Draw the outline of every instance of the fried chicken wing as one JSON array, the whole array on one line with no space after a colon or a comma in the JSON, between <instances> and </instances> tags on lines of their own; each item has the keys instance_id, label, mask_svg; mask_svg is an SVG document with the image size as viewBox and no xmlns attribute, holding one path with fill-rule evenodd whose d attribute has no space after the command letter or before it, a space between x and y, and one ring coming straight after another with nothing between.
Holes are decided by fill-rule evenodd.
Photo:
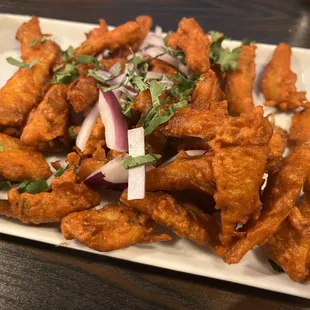
<instances>
[{"instance_id":1,"label":"fried chicken wing","mask_svg":"<svg viewBox=\"0 0 310 310\"><path fill-rule=\"evenodd\" d=\"M81 44L81 46L76 49L76 55L95 55L99 54L105 50L109 50L113 51L121 48L130 46L135 47L137 44L137 42L141 42L144 39L145 29L140 28L142 24L141 20L141 16L137 18L140 22L135 21L131 21L117 27L111 31L105 33L101 36L93 38L93 37L88 39Z\"/></svg>"},{"instance_id":2,"label":"fried chicken wing","mask_svg":"<svg viewBox=\"0 0 310 310\"><path fill-rule=\"evenodd\" d=\"M214 194L215 188L214 178L212 168L212 160L214 154L210 153L200 156L189 156L182 150L177 156L175 161L164 166L149 170L146 175L146 191L160 191L158 190L170 191L199 190L205 191L211 194Z\"/></svg>"},{"instance_id":3,"label":"fried chicken wing","mask_svg":"<svg viewBox=\"0 0 310 310\"><path fill-rule=\"evenodd\" d=\"M308 103L303 111L297 113L292 116L292 122L288 138L290 143L295 146L302 145L302 144L310 142L310 104Z\"/></svg>"},{"instance_id":4,"label":"fried chicken wing","mask_svg":"<svg viewBox=\"0 0 310 310\"><path fill-rule=\"evenodd\" d=\"M167 136L171 136L181 138L193 137L200 138L204 139L208 141L215 137L218 128L222 126L224 121L227 116L227 101L223 101L219 102L212 101L204 102L194 102L186 107L177 111L167 124L161 129L163 134Z\"/></svg>"},{"instance_id":5,"label":"fried chicken wing","mask_svg":"<svg viewBox=\"0 0 310 310\"><path fill-rule=\"evenodd\" d=\"M264 105L271 106L275 106L284 111L293 110L303 105L306 100L306 92L302 91L298 92L295 85L297 78L296 74L291 69L291 47L284 43L280 43L275 50L273 55L262 77L261 85L261 89L266 101Z\"/></svg>"},{"instance_id":6,"label":"fried chicken wing","mask_svg":"<svg viewBox=\"0 0 310 310\"><path fill-rule=\"evenodd\" d=\"M98 251L105 252L128 247L137 243L151 243L159 241L168 241L172 238L165 234L155 235L153 232L156 225L149 217L137 211L134 211L127 206L117 205L107 205L99 210L89 210L72 213L63 218L61 222L61 229L62 233L66 239L76 239L89 247Z\"/></svg>"},{"instance_id":7,"label":"fried chicken wing","mask_svg":"<svg viewBox=\"0 0 310 310\"><path fill-rule=\"evenodd\" d=\"M191 18L183 18L179 23L178 27L177 32L170 34L167 38L167 44L174 49L178 48L184 51L186 59L187 66L195 73L200 75L207 72L209 70L210 66L209 52L210 44L208 36L196 21L195 19Z\"/></svg>"},{"instance_id":8,"label":"fried chicken wing","mask_svg":"<svg viewBox=\"0 0 310 310\"><path fill-rule=\"evenodd\" d=\"M206 102L211 101L221 101L225 99L225 96L220 87L218 79L215 73L211 69L206 72L207 73L202 74L193 92L193 101L197 104Z\"/></svg>"},{"instance_id":9,"label":"fried chicken wing","mask_svg":"<svg viewBox=\"0 0 310 310\"><path fill-rule=\"evenodd\" d=\"M249 220L258 218L260 214L262 206L259 196L263 175L266 167L268 151L269 151L268 144L272 134L272 127L267 118L264 118L262 107L257 107L252 112L241 114L241 116L236 118L232 117L226 121L210 144L214 152L214 156L212 163L216 186L216 191L214 197L216 204L216 208L221 210L221 240L223 247L229 246L234 240L237 233L237 224L246 224Z\"/></svg>"},{"instance_id":10,"label":"fried chicken wing","mask_svg":"<svg viewBox=\"0 0 310 310\"><path fill-rule=\"evenodd\" d=\"M128 190L126 189L122 194L120 200L125 204L145 214L159 224L169 228L182 238L188 238L201 245L209 245L214 246L217 242L218 227L215 218L209 215L204 213L196 207L192 205L181 205L177 203L175 199L171 196L162 192L147 192L144 199L134 200L128 200L127 198Z\"/></svg>"},{"instance_id":11,"label":"fried chicken wing","mask_svg":"<svg viewBox=\"0 0 310 310\"><path fill-rule=\"evenodd\" d=\"M306 146L300 146L302 147L295 148L291 154L283 160L283 163L280 169L274 174L269 174L267 185L263 195L264 208L263 209L261 215L257 221L253 221L247 228L247 231L243 233L242 238L233 246L224 259L228 264L238 263L246 253L256 245L262 246L279 228L282 223L295 206L295 202L303 186L305 180L310 171L310 148Z\"/></svg>"},{"instance_id":12,"label":"fried chicken wing","mask_svg":"<svg viewBox=\"0 0 310 310\"><path fill-rule=\"evenodd\" d=\"M48 178L51 173L50 169L46 161L43 156L32 147L27 146L18 139L8 136L0 132L0 144L1 148L0 155L0 175L11 181L37 180L43 178Z\"/></svg>"},{"instance_id":13,"label":"fried chicken wing","mask_svg":"<svg viewBox=\"0 0 310 310\"><path fill-rule=\"evenodd\" d=\"M25 46L29 44L30 40L38 38L39 28L37 19L33 18L30 22L23 24L17 33L17 37L22 43L22 55L27 63L35 59L40 61L30 69L21 68L11 77L0 91L0 126L21 127L23 124L29 113L42 99L49 86L50 80L50 70L58 57L59 51L59 46L50 40L37 44L32 48ZM35 31L32 30L35 26Z\"/></svg>"},{"instance_id":14,"label":"fried chicken wing","mask_svg":"<svg viewBox=\"0 0 310 310\"><path fill-rule=\"evenodd\" d=\"M236 70L230 73L228 73L226 79L225 92L228 103L229 113L237 116L245 112L251 111L254 107L252 93L254 85L255 75L255 60L254 62L256 46L254 45L250 45L248 46L244 45L241 47L241 51Z\"/></svg>"},{"instance_id":15,"label":"fried chicken wing","mask_svg":"<svg viewBox=\"0 0 310 310\"><path fill-rule=\"evenodd\" d=\"M267 171L271 172L276 170L281 164L282 157L285 150L287 146L287 134L285 130L278 126L273 124L273 133L271 138L269 142L269 151L267 161Z\"/></svg>"},{"instance_id":16,"label":"fried chicken wing","mask_svg":"<svg viewBox=\"0 0 310 310\"><path fill-rule=\"evenodd\" d=\"M66 100L67 94L67 85L58 84L53 86L52 86L45 96L43 101L30 114L26 126L24 127L20 140L26 144L35 146L41 143L48 142L59 137L65 137L67 133L68 114L69 114L68 104Z\"/></svg>"},{"instance_id":17,"label":"fried chicken wing","mask_svg":"<svg viewBox=\"0 0 310 310\"><path fill-rule=\"evenodd\" d=\"M269 238L267 242L263 247L269 258L276 262L289 276L293 280L299 282L304 282L310 278L310 200L309 193L302 196L299 207L294 207L288 217L281 225L278 231Z\"/></svg>"},{"instance_id":18,"label":"fried chicken wing","mask_svg":"<svg viewBox=\"0 0 310 310\"><path fill-rule=\"evenodd\" d=\"M3 215L15 218L25 223L31 223L36 224L54 222L59 222L67 215L72 212L80 211L88 209L97 205L100 203L100 195L96 192L87 187L84 183L77 183L75 168L78 163L79 159L77 155L73 153L68 155L68 161L70 165L69 169L64 172L61 176L54 179L51 186L51 192L43 192L36 194L22 193L21 195L16 188L11 189L8 194L8 199L10 203L10 207L0 208L0 214Z\"/></svg>"}]
</instances>

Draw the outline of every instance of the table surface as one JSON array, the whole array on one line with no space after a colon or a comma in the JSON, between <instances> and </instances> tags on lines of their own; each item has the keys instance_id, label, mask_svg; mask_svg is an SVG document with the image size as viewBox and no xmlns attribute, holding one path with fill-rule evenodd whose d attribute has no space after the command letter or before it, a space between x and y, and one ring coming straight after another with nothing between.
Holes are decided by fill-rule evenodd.
<instances>
[{"instance_id":1,"label":"table surface","mask_svg":"<svg viewBox=\"0 0 310 310\"><path fill-rule=\"evenodd\" d=\"M297 310L310 308L310 301L303 299L212 279L165 270L57 247L0 234L0 309L161 309L239 309L265 309ZM166 30L175 29L179 19L184 16L194 16L206 30L220 30L234 39L250 38L258 42L273 43L283 41L295 46L310 47L310 1L290 0L169 0L130 0L0 0L0 13L9 13L35 15L45 17L96 23L100 17L104 17L112 26L131 19L140 14L150 14L154 19L155 24L160 24Z\"/></svg>"}]
</instances>

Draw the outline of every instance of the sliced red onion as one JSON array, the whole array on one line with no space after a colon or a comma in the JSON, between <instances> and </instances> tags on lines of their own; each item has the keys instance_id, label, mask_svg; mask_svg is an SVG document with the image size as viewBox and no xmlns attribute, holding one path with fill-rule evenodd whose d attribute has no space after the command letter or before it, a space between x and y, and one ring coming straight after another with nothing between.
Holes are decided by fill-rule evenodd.
<instances>
[{"instance_id":1,"label":"sliced red onion","mask_svg":"<svg viewBox=\"0 0 310 310\"><path fill-rule=\"evenodd\" d=\"M46 181L47 185L50 186L51 186L52 183L55 178L55 175L51 175Z\"/></svg>"},{"instance_id":2,"label":"sliced red onion","mask_svg":"<svg viewBox=\"0 0 310 310\"><path fill-rule=\"evenodd\" d=\"M180 62L178 66L178 70L183 74L186 76L190 75L189 74L189 70L188 67L184 65L184 64Z\"/></svg>"},{"instance_id":3,"label":"sliced red onion","mask_svg":"<svg viewBox=\"0 0 310 310\"><path fill-rule=\"evenodd\" d=\"M91 187L99 188L101 187L105 187L113 189L122 189L126 188L128 181L128 171L121 165L122 161L128 156L125 152L124 154L118 156L94 172L84 180L85 184Z\"/></svg>"},{"instance_id":4,"label":"sliced red onion","mask_svg":"<svg viewBox=\"0 0 310 310\"><path fill-rule=\"evenodd\" d=\"M0 200L7 200L8 198L8 190L0 190Z\"/></svg>"},{"instance_id":5,"label":"sliced red onion","mask_svg":"<svg viewBox=\"0 0 310 310\"><path fill-rule=\"evenodd\" d=\"M137 57L143 58L143 56L144 56L142 52L136 52L136 53L128 55L127 58L127 60L131 60L134 56L139 56ZM145 43L143 42L141 46ZM141 50L141 47L140 48Z\"/></svg>"},{"instance_id":6,"label":"sliced red onion","mask_svg":"<svg viewBox=\"0 0 310 310\"><path fill-rule=\"evenodd\" d=\"M159 37L162 37L163 35L163 31L162 27L158 26L156 26L155 29L154 34Z\"/></svg>"},{"instance_id":7,"label":"sliced red onion","mask_svg":"<svg viewBox=\"0 0 310 310\"><path fill-rule=\"evenodd\" d=\"M99 117L99 106L98 102L97 102L90 111L86 117L81 127L76 139L76 146L83 152L85 149L88 140L91 134L92 129L94 126L98 117Z\"/></svg>"},{"instance_id":8,"label":"sliced red onion","mask_svg":"<svg viewBox=\"0 0 310 310\"><path fill-rule=\"evenodd\" d=\"M128 178L128 200L141 199L145 198L145 165L129 169ZM145 155L145 139L144 130L143 126L138 128L132 129L128 131L129 155L135 157Z\"/></svg>"},{"instance_id":9,"label":"sliced red onion","mask_svg":"<svg viewBox=\"0 0 310 310\"><path fill-rule=\"evenodd\" d=\"M172 86L173 84L173 83L167 76L167 75L161 73L155 72L149 71L151 72L147 72L146 77L147 80L162 78L161 81L158 81L159 83L162 82L166 84L168 84Z\"/></svg>"},{"instance_id":10,"label":"sliced red onion","mask_svg":"<svg viewBox=\"0 0 310 310\"><path fill-rule=\"evenodd\" d=\"M98 62L99 61L103 60L103 54L99 54L97 57Z\"/></svg>"},{"instance_id":11,"label":"sliced red onion","mask_svg":"<svg viewBox=\"0 0 310 310\"><path fill-rule=\"evenodd\" d=\"M188 154L186 155L193 156L199 156L203 155L208 151L204 150L187 150L184 152ZM165 166L175 161L176 159L176 155L171 158L167 160L167 161L160 165L160 167L163 166Z\"/></svg>"},{"instance_id":12,"label":"sliced red onion","mask_svg":"<svg viewBox=\"0 0 310 310\"><path fill-rule=\"evenodd\" d=\"M124 116L121 112L119 103L116 97L112 91L105 92L101 91L99 93L99 109L101 118L103 123L105 127L105 133L106 143L108 147L113 150L124 152L128 151L128 143L127 132L128 128L126 120Z\"/></svg>"}]
</instances>

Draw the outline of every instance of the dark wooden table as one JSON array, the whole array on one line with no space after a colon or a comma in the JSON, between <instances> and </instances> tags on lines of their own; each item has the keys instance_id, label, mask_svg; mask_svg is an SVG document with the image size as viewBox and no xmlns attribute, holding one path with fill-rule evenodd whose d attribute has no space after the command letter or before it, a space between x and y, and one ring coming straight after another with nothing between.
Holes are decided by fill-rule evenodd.
<instances>
[{"instance_id":1,"label":"dark wooden table","mask_svg":"<svg viewBox=\"0 0 310 310\"><path fill-rule=\"evenodd\" d=\"M4 235L0 235L0 309L156 309L252 309L266 309L297 310L310 308L310 301L303 299L206 278L179 273L56 247ZM156 23L162 25L165 30L174 29L179 19L184 16L193 16L207 29L220 30L235 39L249 38L261 42L274 43L284 41L296 46L310 47L310 1L288 0L160 0L153 1L149 0L128 1L119 0L0 0L0 13L32 14L44 17L90 22L96 22L100 17L104 17L111 24L115 25L133 18L140 13L152 15Z\"/></svg>"}]
</instances>

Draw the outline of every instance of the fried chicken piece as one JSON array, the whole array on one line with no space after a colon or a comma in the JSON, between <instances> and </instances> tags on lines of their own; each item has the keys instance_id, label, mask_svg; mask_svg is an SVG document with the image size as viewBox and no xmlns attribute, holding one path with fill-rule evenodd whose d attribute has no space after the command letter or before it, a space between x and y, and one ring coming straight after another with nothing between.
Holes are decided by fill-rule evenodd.
<instances>
[{"instance_id":1,"label":"fried chicken piece","mask_svg":"<svg viewBox=\"0 0 310 310\"><path fill-rule=\"evenodd\" d=\"M207 72L210 68L209 50L210 46L208 35L204 33L203 29L200 26L195 19L191 18L183 18L179 23L178 27L177 32L170 34L167 38L167 45L175 49L179 48L184 51L186 59L187 66L195 73L200 75Z\"/></svg>"},{"instance_id":2,"label":"fried chicken piece","mask_svg":"<svg viewBox=\"0 0 310 310\"><path fill-rule=\"evenodd\" d=\"M153 232L156 224L147 216L137 211L134 211L126 206L118 205L107 205L99 210L88 210L80 212L71 213L64 218L61 223L61 230L65 239L76 239L87 246L101 252L106 252L128 247L137 243L153 243L159 241L168 241L172 238L165 234L155 235Z\"/></svg>"},{"instance_id":3,"label":"fried chicken piece","mask_svg":"<svg viewBox=\"0 0 310 310\"><path fill-rule=\"evenodd\" d=\"M32 60L37 59L40 61L30 69L21 68L11 77L0 91L0 126L21 127L23 124L29 113L42 99L49 86L50 80L50 70L58 57L59 51L59 47L53 42L49 40L42 43L38 43L33 49L33 54L30 49L22 52L25 53L24 57L28 63ZM22 42L22 46L29 44L29 40L32 40L31 29L33 28L33 21L22 25L20 29L17 33L17 38ZM37 30L34 35L34 39L37 39ZM36 25L37 20L34 20Z\"/></svg>"},{"instance_id":4,"label":"fried chicken piece","mask_svg":"<svg viewBox=\"0 0 310 310\"><path fill-rule=\"evenodd\" d=\"M138 23L137 21L131 21L117 27L111 31L107 32L100 37L90 38L83 42L80 47L77 48L75 55L97 55L101 53L106 50L114 51L129 46L136 47L137 43L142 41L145 36L144 29L141 28L142 22ZM139 20L144 17L141 16L136 19Z\"/></svg>"},{"instance_id":5,"label":"fried chicken piece","mask_svg":"<svg viewBox=\"0 0 310 310\"><path fill-rule=\"evenodd\" d=\"M269 148L268 144L272 134L272 127L267 118L264 118L262 107L256 107L252 112L241 114L241 117L231 117L226 121L210 144L214 152L214 157L212 161L213 170L216 186L216 191L214 197L217 209L221 210L221 220L222 226L220 239L224 248L229 246L233 242L237 232L236 228L238 224L246 224L249 220L258 218L260 214L262 206L259 195L262 182L262 178L265 170Z\"/></svg>"},{"instance_id":6,"label":"fried chicken piece","mask_svg":"<svg viewBox=\"0 0 310 310\"><path fill-rule=\"evenodd\" d=\"M20 141L19 139L8 136L0 132L0 144L1 148L0 155L0 175L11 181L37 180L43 178L48 178L51 174L50 169L46 161L43 156L32 147L27 146Z\"/></svg>"},{"instance_id":7,"label":"fried chicken piece","mask_svg":"<svg viewBox=\"0 0 310 310\"><path fill-rule=\"evenodd\" d=\"M132 108L132 109L140 112L141 113L146 113L152 106L152 98L149 90L145 90L145 91L140 92L134 100L134 102Z\"/></svg>"},{"instance_id":8,"label":"fried chicken piece","mask_svg":"<svg viewBox=\"0 0 310 310\"><path fill-rule=\"evenodd\" d=\"M67 158L70 166L61 176L54 179L51 186L51 192L43 192L36 194L22 193L21 195L16 188L11 189L8 194L8 199L10 203L10 207L2 208L0 210L0 214L6 216L15 218L25 223L41 224L42 223L59 222L67 215L72 212L85 210L100 204L100 194L90 189L83 183L78 184L76 181L76 177L75 168L78 164L80 158L74 153L70 153Z\"/></svg>"},{"instance_id":9,"label":"fried chicken piece","mask_svg":"<svg viewBox=\"0 0 310 310\"><path fill-rule=\"evenodd\" d=\"M115 65L117 64L115 63L120 63L122 70L126 69L125 68L126 62L127 64L127 59L123 57L116 57L112 58L105 58L101 60L100 59L100 64L103 70L108 71Z\"/></svg>"},{"instance_id":10,"label":"fried chicken piece","mask_svg":"<svg viewBox=\"0 0 310 310\"><path fill-rule=\"evenodd\" d=\"M302 144L310 142L310 104L308 103L307 103L304 110L300 112L293 115L292 120L291 128L290 129L288 138L290 143L294 146L302 145Z\"/></svg>"},{"instance_id":11,"label":"fried chicken piece","mask_svg":"<svg viewBox=\"0 0 310 310\"><path fill-rule=\"evenodd\" d=\"M23 130L21 137L21 141L28 145L32 145L35 146L43 142L48 142L59 137L63 137L67 136L67 127L69 110L67 100L66 102L67 92L67 85L57 84L52 86L45 96L43 101L30 114L26 125Z\"/></svg>"},{"instance_id":12,"label":"fried chicken piece","mask_svg":"<svg viewBox=\"0 0 310 310\"><path fill-rule=\"evenodd\" d=\"M97 28L95 28L87 33L86 34L86 38L89 39L93 38L94 39L100 37L109 31L108 28L108 26L105 20L104 19L100 19L99 22L99 27Z\"/></svg>"},{"instance_id":13,"label":"fried chicken piece","mask_svg":"<svg viewBox=\"0 0 310 310\"><path fill-rule=\"evenodd\" d=\"M171 65L166 62L159 59L153 58L151 61L150 66L150 70L153 72L161 73L166 75L173 76L177 73L177 70Z\"/></svg>"},{"instance_id":14,"label":"fried chicken piece","mask_svg":"<svg viewBox=\"0 0 310 310\"><path fill-rule=\"evenodd\" d=\"M110 149L107 154L107 159L110 161L115 158L123 154L123 152L121 152L114 150Z\"/></svg>"},{"instance_id":15,"label":"fried chicken piece","mask_svg":"<svg viewBox=\"0 0 310 310\"><path fill-rule=\"evenodd\" d=\"M225 95L224 94L220 88L218 79L216 75L213 70L209 69L206 73L202 74L193 92L193 102L197 103L197 104L206 102L211 101L221 101L225 99Z\"/></svg>"},{"instance_id":16,"label":"fried chicken piece","mask_svg":"<svg viewBox=\"0 0 310 310\"><path fill-rule=\"evenodd\" d=\"M295 147L293 151L288 157L284 158L281 168L275 173L269 175L266 188L263 195L264 208L263 209L261 215L257 221L254 221L248 225L247 229L243 234L241 239L233 246L224 259L228 264L238 263L246 253L256 245L262 246L279 228L282 223L295 206L295 202L298 197L306 178L310 171L310 148L306 146Z\"/></svg>"},{"instance_id":17,"label":"fried chicken piece","mask_svg":"<svg viewBox=\"0 0 310 310\"><path fill-rule=\"evenodd\" d=\"M168 124L161 129L163 134L167 136L171 136L181 138L193 137L205 139L205 140L209 141L214 138L219 127L223 126L223 123L227 117L227 101L223 101L219 102L212 101L204 102L194 102L186 107L177 111L173 117L169 120Z\"/></svg>"},{"instance_id":18,"label":"fried chicken piece","mask_svg":"<svg viewBox=\"0 0 310 310\"><path fill-rule=\"evenodd\" d=\"M269 142L269 151L267 161L267 171L271 172L276 170L281 164L283 154L287 146L287 132L280 127L276 125L273 124L273 133L271 138Z\"/></svg>"},{"instance_id":19,"label":"fried chicken piece","mask_svg":"<svg viewBox=\"0 0 310 310\"><path fill-rule=\"evenodd\" d=\"M213 153L209 153L199 156L189 156L182 150L176 157L175 161L164 166L149 170L146 175L146 191L157 191L161 190L168 191L200 190L210 193L208 194L214 194L215 188L214 178L212 168Z\"/></svg>"},{"instance_id":20,"label":"fried chicken piece","mask_svg":"<svg viewBox=\"0 0 310 310\"><path fill-rule=\"evenodd\" d=\"M92 157L82 159L79 169L77 173L79 180L84 180L92 173L104 165L108 162L105 151L100 145L97 145L97 148L93 154Z\"/></svg>"},{"instance_id":21,"label":"fried chicken piece","mask_svg":"<svg viewBox=\"0 0 310 310\"><path fill-rule=\"evenodd\" d=\"M306 92L302 91L298 92L295 85L297 78L296 74L291 71L291 47L284 43L279 43L275 50L273 55L262 77L261 85L261 89L266 101L265 106L275 106L284 111L293 110L303 105L306 100Z\"/></svg>"},{"instance_id":22,"label":"fried chicken piece","mask_svg":"<svg viewBox=\"0 0 310 310\"><path fill-rule=\"evenodd\" d=\"M128 188L122 194L120 200L128 206L138 210L142 213L147 215L157 223L170 229L179 236L183 238L188 238L200 245L209 245L214 246L217 242L218 226L216 220L211 216L204 213L196 207L192 205L181 205L177 203L175 199L171 196L162 192L146 192L144 199L134 200L127 200Z\"/></svg>"},{"instance_id":23,"label":"fried chicken piece","mask_svg":"<svg viewBox=\"0 0 310 310\"><path fill-rule=\"evenodd\" d=\"M306 194L302 196L299 207L294 207L289 215L281 225L278 231L269 238L267 243L263 247L269 258L276 262L288 275L293 280L299 282L303 282L310 279L310 202L309 191Z\"/></svg>"},{"instance_id":24,"label":"fried chicken piece","mask_svg":"<svg viewBox=\"0 0 310 310\"><path fill-rule=\"evenodd\" d=\"M251 111L254 107L252 93L254 85L255 75L255 60L254 62L256 46L254 45L244 45L241 47L241 51L236 70L230 73L228 73L226 79L225 92L228 103L229 113L237 116L242 113Z\"/></svg>"},{"instance_id":25,"label":"fried chicken piece","mask_svg":"<svg viewBox=\"0 0 310 310\"><path fill-rule=\"evenodd\" d=\"M206 151L210 149L208 142L202 139L198 138L182 138L184 139L180 139L178 144L177 146L177 150L178 152L184 150L204 150Z\"/></svg>"}]
</instances>

